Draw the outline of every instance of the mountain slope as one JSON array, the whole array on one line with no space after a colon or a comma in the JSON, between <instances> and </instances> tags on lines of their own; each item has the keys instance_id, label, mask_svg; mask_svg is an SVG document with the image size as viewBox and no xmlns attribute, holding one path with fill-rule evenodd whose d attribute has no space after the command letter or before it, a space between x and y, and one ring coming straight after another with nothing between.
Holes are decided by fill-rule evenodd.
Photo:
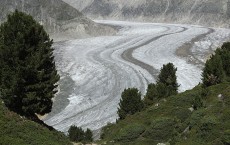
<instances>
[{"instance_id":1,"label":"mountain slope","mask_svg":"<svg viewBox=\"0 0 230 145\"><path fill-rule=\"evenodd\" d=\"M3 145L10 145L8 144L17 145L26 145L28 144L33 145L37 144L42 145L54 145L52 144L59 145L67 145L71 144L70 142L65 135L59 132L55 131L51 131L44 127L36 123L18 115L15 113L8 110L2 102L1 98L0 100L0 144Z\"/></svg>"},{"instance_id":2,"label":"mountain slope","mask_svg":"<svg viewBox=\"0 0 230 145\"><path fill-rule=\"evenodd\" d=\"M230 5L229 6L228 0L167 0L125 0L127 1L119 0L62 0L70 4L91 18L97 19L100 18L110 19L143 21L162 22L189 23L200 24L210 26L216 26L229 27Z\"/></svg>"},{"instance_id":3,"label":"mountain slope","mask_svg":"<svg viewBox=\"0 0 230 145\"><path fill-rule=\"evenodd\" d=\"M27 13L33 16L40 24L44 25L45 29L51 34L53 38L56 38L56 40L69 39L73 38L93 36L100 35L106 33L115 33L114 29L106 26L99 25L90 20L82 15L79 11L62 1L60 0L32 0L34 1L28 0L1 0L0 3L0 11L1 9L0 22L1 22L5 21L8 14L16 9Z\"/></svg>"},{"instance_id":4,"label":"mountain slope","mask_svg":"<svg viewBox=\"0 0 230 145\"><path fill-rule=\"evenodd\" d=\"M230 143L230 125L229 121L230 113L229 109L230 107L230 83L223 83L218 85L209 87L208 89L203 89L200 85L191 90L185 92L156 102L151 106L142 111L130 116L123 120L117 122L117 124L112 124L108 125L103 129L102 140L101 142L123 145L140 145L148 145L150 144L155 145L159 143L166 143L181 145L226 145ZM201 101L203 105L199 105L198 109L194 110L192 106L199 104ZM200 101L196 101L198 97L202 97Z\"/></svg>"}]
</instances>

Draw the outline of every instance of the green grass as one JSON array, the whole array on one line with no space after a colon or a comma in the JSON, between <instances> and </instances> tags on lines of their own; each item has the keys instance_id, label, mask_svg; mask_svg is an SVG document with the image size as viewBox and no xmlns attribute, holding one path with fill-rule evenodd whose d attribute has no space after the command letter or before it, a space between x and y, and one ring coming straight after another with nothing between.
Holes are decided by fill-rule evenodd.
<instances>
[{"instance_id":1,"label":"green grass","mask_svg":"<svg viewBox=\"0 0 230 145\"><path fill-rule=\"evenodd\" d=\"M103 128L102 141L99 143L116 144L135 144L142 145L162 143L167 143L183 145L203 145L201 144L210 145L214 144L219 145L230 144L230 83L223 83L205 89L200 86L198 86L193 89L177 95L166 98L154 103L153 105L148 107L144 110L133 115L128 116L126 119L117 121L117 124L110 124ZM196 97L200 97L203 105L196 110L192 111L188 110L194 105L194 101ZM219 94L223 94L224 100L222 101L217 97ZM130 130L134 130L134 132L130 133ZM155 105L158 103L159 106ZM187 131L184 130L187 128Z\"/></svg>"},{"instance_id":2,"label":"green grass","mask_svg":"<svg viewBox=\"0 0 230 145\"><path fill-rule=\"evenodd\" d=\"M44 127L34 122L21 117L15 113L10 111L6 108L2 102L2 100L0 100L0 144L3 145L67 145L71 144L71 143L66 136L62 133L55 131L51 131Z\"/></svg>"}]
</instances>

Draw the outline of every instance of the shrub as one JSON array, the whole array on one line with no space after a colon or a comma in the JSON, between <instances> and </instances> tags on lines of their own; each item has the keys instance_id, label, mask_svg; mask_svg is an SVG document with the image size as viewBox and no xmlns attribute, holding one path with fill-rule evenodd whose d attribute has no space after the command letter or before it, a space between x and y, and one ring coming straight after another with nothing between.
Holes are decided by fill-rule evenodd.
<instances>
[{"instance_id":1,"label":"shrub","mask_svg":"<svg viewBox=\"0 0 230 145\"><path fill-rule=\"evenodd\" d=\"M205 110L204 109L200 109L196 111L192 113L192 114L189 121L189 125L192 127L199 125L201 121L205 115Z\"/></svg>"},{"instance_id":2,"label":"shrub","mask_svg":"<svg viewBox=\"0 0 230 145\"><path fill-rule=\"evenodd\" d=\"M218 123L216 117L212 116L207 116L209 117L204 117L201 121L200 125L199 123L199 127L198 134L202 137L200 138L207 139L211 140L211 138L215 138L215 135L217 130L214 128L216 127Z\"/></svg>"},{"instance_id":3,"label":"shrub","mask_svg":"<svg viewBox=\"0 0 230 145\"><path fill-rule=\"evenodd\" d=\"M201 98L202 97L197 94L194 99L193 106L193 107L196 111L197 109L203 107L203 102Z\"/></svg>"},{"instance_id":4,"label":"shrub","mask_svg":"<svg viewBox=\"0 0 230 145\"><path fill-rule=\"evenodd\" d=\"M150 126L145 132L143 135L144 137L155 140L161 142L165 142L169 140L169 139L173 139L177 134L176 128L177 126L177 121L174 120L176 119L168 118L158 118L153 121Z\"/></svg>"},{"instance_id":5,"label":"shrub","mask_svg":"<svg viewBox=\"0 0 230 145\"><path fill-rule=\"evenodd\" d=\"M173 116L174 114L176 118L177 117L181 122L183 122L190 116L191 116L192 113L189 109L185 108L177 108L179 109L175 110Z\"/></svg>"},{"instance_id":6,"label":"shrub","mask_svg":"<svg viewBox=\"0 0 230 145\"><path fill-rule=\"evenodd\" d=\"M225 129L224 134L222 138L222 142L227 145L229 145L230 143L230 130L226 130Z\"/></svg>"},{"instance_id":7,"label":"shrub","mask_svg":"<svg viewBox=\"0 0 230 145\"><path fill-rule=\"evenodd\" d=\"M200 93L200 94L203 99L207 99L206 98L210 93L209 89L205 87L202 87Z\"/></svg>"},{"instance_id":8,"label":"shrub","mask_svg":"<svg viewBox=\"0 0 230 145\"><path fill-rule=\"evenodd\" d=\"M127 142L132 141L139 137L145 130L145 126L140 124L131 124L133 125L129 125L121 129L118 133L116 138L115 139L116 141L120 141Z\"/></svg>"},{"instance_id":9,"label":"shrub","mask_svg":"<svg viewBox=\"0 0 230 145\"><path fill-rule=\"evenodd\" d=\"M230 106L230 87L228 87L223 93L222 95L224 96L224 102L226 106Z\"/></svg>"}]
</instances>

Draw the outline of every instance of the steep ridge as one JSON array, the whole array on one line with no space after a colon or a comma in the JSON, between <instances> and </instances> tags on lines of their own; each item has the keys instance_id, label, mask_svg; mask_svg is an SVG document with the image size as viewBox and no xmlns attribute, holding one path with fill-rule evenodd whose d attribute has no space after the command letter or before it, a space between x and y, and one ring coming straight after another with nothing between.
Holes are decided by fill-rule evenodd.
<instances>
[{"instance_id":1,"label":"steep ridge","mask_svg":"<svg viewBox=\"0 0 230 145\"><path fill-rule=\"evenodd\" d=\"M2 22L7 19L6 18L9 13L12 12L16 9L27 13L33 16L40 24L44 25L45 28L51 35L55 40L62 40L83 37L94 36L98 36L98 35L114 33L115 31L114 29L109 27L100 25L95 23L89 19L82 15L82 13L77 10L66 3L60 0L5 0L1 0L0 3L0 7L1 13L0 18L0 22Z\"/></svg>"},{"instance_id":2,"label":"steep ridge","mask_svg":"<svg viewBox=\"0 0 230 145\"><path fill-rule=\"evenodd\" d=\"M96 19L100 18L103 19L131 20L140 21L163 22L169 22L195 24L199 24L208 26L229 27L230 5L228 0L125 0L127 1L121 0L62 0L70 4L91 18Z\"/></svg>"}]
</instances>

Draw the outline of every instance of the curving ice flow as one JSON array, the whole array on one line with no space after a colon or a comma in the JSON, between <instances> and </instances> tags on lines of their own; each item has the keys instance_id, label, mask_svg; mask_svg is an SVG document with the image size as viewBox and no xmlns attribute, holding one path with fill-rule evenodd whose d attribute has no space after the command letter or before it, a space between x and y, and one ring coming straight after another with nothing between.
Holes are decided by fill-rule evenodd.
<instances>
[{"instance_id":1,"label":"curving ice flow","mask_svg":"<svg viewBox=\"0 0 230 145\"><path fill-rule=\"evenodd\" d=\"M76 125L85 128L89 128L93 130L98 130L103 126L110 122L115 122L117 117L117 109L121 93L126 88L133 87L137 87L144 96L148 84L156 82L156 78L162 65L172 61L177 68L178 81L180 85L179 91L184 91L192 88L200 82L201 78L201 72L204 61L213 50L213 48L221 44L222 42L227 40L230 34L230 30L226 29L221 29L207 28L199 26L167 24L140 23L116 21L98 21L96 22L115 26L120 28L119 33L114 36L106 36L91 38L74 40L62 42L58 42L54 44L56 65L61 76L60 85L60 90L54 102L53 110L45 120L46 123L61 131L66 132L71 125ZM182 51L184 55L181 55L176 51ZM186 47L182 47L186 44Z\"/></svg>"}]
</instances>

